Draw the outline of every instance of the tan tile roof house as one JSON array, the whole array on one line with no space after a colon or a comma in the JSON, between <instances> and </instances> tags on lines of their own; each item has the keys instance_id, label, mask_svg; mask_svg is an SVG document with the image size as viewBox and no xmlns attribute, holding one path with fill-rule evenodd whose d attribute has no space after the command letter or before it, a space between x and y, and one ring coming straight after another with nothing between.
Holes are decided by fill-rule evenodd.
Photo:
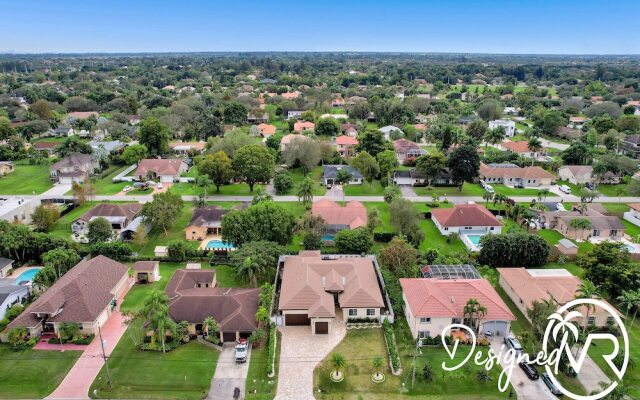
<instances>
[{"instance_id":1,"label":"tan tile roof house","mask_svg":"<svg viewBox=\"0 0 640 400\"><path fill-rule=\"evenodd\" d=\"M91 259L83 260L72 268L25 309L23 313L8 325L8 329L16 327L27 327L32 336L38 335L42 332L58 332L59 323L71 322L79 324L82 334L97 334L98 327L103 325L112 311L113 306L127 292L128 266L103 256L98 256Z\"/></svg>"},{"instance_id":2,"label":"tan tile roof house","mask_svg":"<svg viewBox=\"0 0 640 400\"><path fill-rule=\"evenodd\" d=\"M181 155L188 155L191 153L202 153L206 147L206 142L185 142L178 141L169 143L169 146L174 153Z\"/></svg>"},{"instance_id":3,"label":"tan tile roof house","mask_svg":"<svg viewBox=\"0 0 640 400\"><path fill-rule=\"evenodd\" d=\"M563 211L545 212L540 215L540 220L544 228L556 230L568 238L581 241L587 240L593 238L617 240L623 237L626 230L625 226L618 217L604 215L593 209L588 209L583 215L578 211ZM589 221L590 225L588 228L580 229L571 227L571 221L575 219L583 219Z\"/></svg>"},{"instance_id":4,"label":"tan tile roof house","mask_svg":"<svg viewBox=\"0 0 640 400\"><path fill-rule=\"evenodd\" d=\"M297 132L301 132L309 130L314 130L315 128L315 124L311 122L305 121L299 121L294 124L294 131Z\"/></svg>"},{"instance_id":5,"label":"tan tile roof house","mask_svg":"<svg viewBox=\"0 0 640 400\"><path fill-rule=\"evenodd\" d=\"M322 199L313 203L310 214L322 217L329 227L328 231L336 232L345 229L355 229L362 226L366 226L368 219L367 211L363 204L357 201L349 201L344 207L334 201L327 199Z\"/></svg>"},{"instance_id":6,"label":"tan tile roof house","mask_svg":"<svg viewBox=\"0 0 640 400\"><path fill-rule=\"evenodd\" d=\"M508 141L500 144L500 146L506 149L522 155L529 156L536 156L540 154L538 152L534 153L529 149L529 145L527 141Z\"/></svg>"},{"instance_id":7,"label":"tan tile roof house","mask_svg":"<svg viewBox=\"0 0 640 400\"><path fill-rule=\"evenodd\" d=\"M96 111L79 111L75 112L69 112L68 115L70 118L83 120L88 118L92 116L97 117L95 118L99 117L99 113Z\"/></svg>"},{"instance_id":8,"label":"tan tile roof house","mask_svg":"<svg viewBox=\"0 0 640 400\"><path fill-rule=\"evenodd\" d=\"M522 184L528 187L537 187L543 185L550 185L552 181L556 179L555 175L537 166L520 167L514 164L488 164L480 163L479 178L488 183L497 183L512 186L518 184Z\"/></svg>"},{"instance_id":9,"label":"tan tile roof house","mask_svg":"<svg viewBox=\"0 0 640 400\"><path fill-rule=\"evenodd\" d=\"M499 284L527 319L530 320L526 310L532 308L534 301L542 301L553 298L559 305L563 305L574 299L582 281L564 269L536 269L514 268L498 268L499 277ZM590 324L594 324L599 327L606 327L609 315L606 310L596 307L595 312L590 313ZM580 318L577 322L581 325L585 325L585 318ZM586 316L586 307L577 309Z\"/></svg>"},{"instance_id":10,"label":"tan tile roof house","mask_svg":"<svg viewBox=\"0 0 640 400\"><path fill-rule=\"evenodd\" d=\"M332 320L337 316L346 320L354 318L368 318L378 320L384 317L385 303L382 292L383 283L376 270L375 257L341 256L321 255L319 251L303 251L298 255L280 257L281 283L279 289L278 311L282 317L284 325L310 325L313 334L325 334L329 333Z\"/></svg>"},{"instance_id":11,"label":"tan tile roof house","mask_svg":"<svg viewBox=\"0 0 640 400\"><path fill-rule=\"evenodd\" d=\"M189 322L189 332L193 335L202 333L202 322L209 316L214 318L218 323L221 342L232 342L241 338L248 338L258 326L255 316L258 309L259 294L260 288L224 288L216 287L216 271L212 269L177 269L167 286L165 292L169 298L169 314L175 322L185 321Z\"/></svg>"},{"instance_id":12,"label":"tan tile roof house","mask_svg":"<svg viewBox=\"0 0 640 400\"><path fill-rule=\"evenodd\" d=\"M273 125L265 123L262 123L257 126L260 131L261 134L265 137L270 136L275 134L277 130L277 127Z\"/></svg>"},{"instance_id":13,"label":"tan tile roof house","mask_svg":"<svg viewBox=\"0 0 640 400\"><path fill-rule=\"evenodd\" d=\"M179 178L180 174L184 172L187 172L188 168L187 164L181 159L145 159L140 161L137 168L133 174L140 179L155 179L160 178L162 182L172 182Z\"/></svg>"},{"instance_id":14,"label":"tan tile roof house","mask_svg":"<svg viewBox=\"0 0 640 400\"><path fill-rule=\"evenodd\" d=\"M490 331L494 333L500 331L504 336L509 330L510 322L516 319L509 309L489 282L484 279L450 279L428 278L401 278L400 283L402 287L406 318L414 338L422 338L440 335L445 327L453 323L463 323L465 305L471 299L476 299L479 303L487 308L487 312L480 322L480 332Z\"/></svg>"}]
</instances>

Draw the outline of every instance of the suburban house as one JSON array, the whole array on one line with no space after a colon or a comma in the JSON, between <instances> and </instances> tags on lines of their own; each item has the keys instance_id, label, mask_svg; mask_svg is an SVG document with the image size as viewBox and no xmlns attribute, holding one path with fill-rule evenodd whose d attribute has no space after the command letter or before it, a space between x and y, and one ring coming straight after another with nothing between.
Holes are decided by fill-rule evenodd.
<instances>
[{"instance_id":1,"label":"suburban house","mask_svg":"<svg viewBox=\"0 0 640 400\"><path fill-rule=\"evenodd\" d=\"M0 161L0 176L3 176L12 172L15 171L15 166L12 161Z\"/></svg>"},{"instance_id":2,"label":"suburban house","mask_svg":"<svg viewBox=\"0 0 640 400\"><path fill-rule=\"evenodd\" d=\"M308 140L310 139L306 136L299 134L287 134L281 138L280 145L280 149L281 151L285 151L287 147L292 141L299 140Z\"/></svg>"},{"instance_id":3,"label":"suburban house","mask_svg":"<svg viewBox=\"0 0 640 400\"><path fill-rule=\"evenodd\" d=\"M105 218L110 224L115 234L118 235L134 221L142 209L142 204L138 203L117 204L109 203L102 203L97 205L76 220L72 222L71 229L73 234L84 235L88 234L88 227L90 222L98 218Z\"/></svg>"},{"instance_id":4,"label":"suburban house","mask_svg":"<svg viewBox=\"0 0 640 400\"><path fill-rule=\"evenodd\" d=\"M367 211L363 204L357 201L350 201L344 207L329 199L322 199L313 203L311 210L311 215L319 216L323 218L327 225L327 234L334 234L341 230L350 229L355 229L366 225L368 221L368 216Z\"/></svg>"},{"instance_id":5,"label":"suburban house","mask_svg":"<svg viewBox=\"0 0 640 400\"><path fill-rule=\"evenodd\" d=\"M115 152L119 152L121 150L125 148L125 143L120 141L116 140L114 141L93 141L89 142L94 154L100 159L106 157L110 154Z\"/></svg>"},{"instance_id":6,"label":"suburban house","mask_svg":"<svg viewBox=\"0 0 640 400\"><path fill-rule=\"evenodd\" d=\"M470 203L464 204L458 204L451 208L431 209L432 219L438 229L442 235L449 235L453 233L457 233L461 234L467 231L475 231L495 233L500 233L503 225L491 212L484 207L475 203Z\"/></svg>"},{"instance_id":7,"label":"suburban house","mask_svg":"<svg viewBox=\"0 0 640 400\"><path fill-rule=\"evenodd\" d=\"M417 143L411 141L406 139L399 139L394 142L394 147L396 156L401 164L408 158L416 158L426 153L426 151L422 150Z\"/></svg>"},{"instance_id":8,"label":"suburban house","mask_svg":"<svg viewBox=\"0 0 640 400\"><path fill-rule=\"evenodd\" d=\"M635 158L640 158L640 135L626 135L624 140L622 143L620 152L630 157Z\"/></svg>"},{"instance_id":9,"label":"suburban house","mask_svg":"<svg viewBox=\"0 0 640 400\"><path fill-rule=\"evenodd\" d=\"M67 115L67 119L74 120L84 120L89 118L93 116L97 119L100 115L97 111L77 111L75 112L69 112Z\"/></svg>"},{"instance_id":10,"label":"suburban house","mask_svg":"<svg viewBox=\"0 0 640 400\"><path fill-rule=\"evenodd\" d=\"M58 328L61 323L76 323L82 335L98 335L98 327L103 326L117 304L126 292L128 287L128 266L101 255L94 258L82 260L65 274L31 304L14 320L7 326L9 330L16 327L24 327L28 329L30 336L35 337L47 333L58 334ZM6 336L1 339L6 340Z\"/></svg>"},{"instance_id":11,"label":"suburban house","mask_svg":"<svg viewBox=\"0 0 640 400\"><path fill-rule=\"evenodd\" d=\"M4 318L7 311L11 307L16 304L21 304L29 298L30 294L30 286L26 285L13 284L13 285L0 286L0 321Z\"/></svg>"},{"instance_id":12,"label":"suburban house","mask_svg":"<svg viewBox=\"0 0 640 400\"><path fill-rule=\"evenodd\" d=\"M264 123L260 123L262 124L257 125L261 135L265 138L267 138L275 134L277 130L276 126L270 124Z\"/></svg>"},{"instance_id":13,"label":"suburban house","mask_svg":"<svg viewBox=\"0 0 640 400\"><path fill-rule=\"evenodd\" d=\"M315 129L315 125L313 122L303 121L299 121L294 123L294 131L300 133L306 131L312 131Z\"/></svg>"},{"instance_id":14,"label":"suburban house","mask_svg":"<svg viewBox=\"0 0 640 400\"><path fill-rule=\"evenodd\" d=\"M5 278L9 276L12 269L14 260L2 257L0 257L0 279Z\"/></svg>"},{"instance_id":15,"label":"suburban house","mask_svg":"<svg viewBox=\"0 0 640 400\"><path fill-rule=\"evenodd\" d=\"M299 118L306 111L302 109L290 109L288 110L283 110L283 115L286 120L288 120L292 118Z\"/></svg>"},{"instance_id":16,"label":"suburban house","mask_svg":"<svg viewBox=\"0 0 640 400\"><path fill-rule=\"evenodd\" d=\"M527 141L505 141L498 145L501 150L510 151L514 152L523 157L536 159L539 157L543 156L545 152L544 149L534 152L529 149L529 145Z\"/></svg>"},{"instance_id":17,"label":"suburban house","mask_svg":"<svg viewBox=\"0 0 640 400\"><path fill-rule=\"evenodd\" d=\"M186 240L204 240L209 235L220 235L222 217L230 211L217 206L205 206L194 210L191 220L185 229Z\"/></svg>"},{"instance_id":18,"label":"suburban house","mask_svg":"<svg viewBox=\"0 0 640 400\"><path fill-rule=\"evenodd\" d=\"M383 135L386 140L390 140L390 136L392 132L399 132L400 135L404 135L404 133L401 129L397 127L392 125L389 125L378 129Z\"/></svg>"},{"instance_id":19,"label":"suburban house","mask_svg":"<svg viewBox=\"0 0 640 400\"><path fill-rule=\"evenodd\" d=\"M247 122L253 124L257 124L264 123L268 122L269 117L268 113L257 114L249 112L248 111L247 118Z\"/></svg>"},{"instance_id":20,"label":"suburban house","mask_svg":"<svg viewBox=\"0 0 640 400\"><path fill-rule=\"evenodd\" d=\"M541 213L539 218L542 225L548 229L554 229L570 239L582 241L597 238L596 240L621 240L625 233L626 227L617 216L608 216L592 209L581 214L579 211L557 211ZM572 220L588 220L588 225L584 227L572 227Z\"/></svg>"},{"instance_id":21,"label":"suburban house","mask_svg":"<svg viewBox=\"0 0 640 400\"><path fill-rule=\"evenodd\" d=\"M68 137L73 136L77 134L75 130L72 127L68 126L58 126L60 127L54 129L50 129L48 132L51 136L60 137Z\"/></svg>"},{"instance_id":22,"label":"suburban house","mask_svg":"<svg viewBox=\"0 0 640 400\"><path fill-rule=\"evenodd\" d=\"M329 334L334 318L341 318L345 321L352 319L366 319L381 321L387 317L385 302L383 298L384 283L378 269L375 256L357 256L321 255L319 251L302 251L297 255L282 256L279 261L279 272L277 285L278 295L276 322L286 326L311 326L311 334Z\"/></svg>"},{"instance_id":23,"label":"suburban house","mask_svg":"<svg viewBox=\"0 0 640 400\"><path fill-rule=\"evenodd\" d=\"M527 319L531 321L527 311L533 307L534 301L542 301L553 299L560 307L574 299L582 281L565 269L536 269L514 268L497 268L499 275L499 284L513 302ZM606 327L615 321L604 308L596 307L589 312L589 320L585 320L587 310L583 307L576 309L585 317L574 319L580 326L584 326L586 322L599 328Z\"/></svg>"},{"instance_id":24,"label":"suburban house","mask_svg":"<svg viewBox=\"0 0 640 400\"><path fill-rule=\"evenodd\" d=\"M182 159L145 159L140 161L134 173L135 177L141 181L158 179L162 182L168 183L177 181L182 173L186 173L188 170L188 166Z\"/></svg>"},{"instance_id":25,"label":"suburban house","mask_svg":"<svg viewBox=\"0 0 640 400\"><path fill-rule=\"evenodd\" d=\"M136 283L143 283L143 284L156 282L161 279L159 272L159 261L138 261L134 263L132 268L134 277Z\"/></svg>"},{"instance_id":26,"label":"suburban house","mask_svg":"<svg viewBox=\"0 0 640 400\"><path fill-rule=\"evenodd\" d=\"M534 166L520 167L514 164L507 163L501 164L488 164L480 163L479 178L487 183L496 183L503 184L507 186L512 186L521 184L528 187L537 187L545 185L550 185L556 178L556 176L538 166Z\"/></svg>"},{"instance_id":27,"label":"suburban house","mask_svg":"<svg viewBox=\"0 0 640 400\"><path fill-rule=\"evenodd\" d=\"M354 137L349 136L345 135L342 135L335 138L336 151L340 154L341 157L351 157L355 155L356 151L356 147L358 144L358 140Z\"/></svg>"},{"instance_id":28,"label":"suburban house","mask_svg":"<svg viewBox=\"0 0 640 400\"><path fill-rule=\"evenodd\" d=\"M450 279L428 278L400 278L400 284L402 288L405 316L414 339L421 339L441 335L443 330L448 326L455 323L470 325L466 318L464 310L465 306L469 300L474 299L487 309L487 313L478 320L478 332L499 335L507 335L510 330L510 323L516 319L499 295L486 279Z\"/></svg>"},{"instance_id":29,"label":"suburban house","mask_svg":"<svg viewBox=\"0 0 640 400\"><path fill-rule=\"evenodd\" d=\"M623 215L624 219L636 225L640 226L640 203L631 203L627 204L629 207L629 211L625 212Z\"/></svg>"},{"instance_id":30,"label":"suburban house","mask_svg":"<svg viewBox=\"0 0 640 400\"><path fill-rule=\"evenodd\" d=\"M560 179L568 181L576 185L583 185L587 183L595 182L595 178L593 175L593 168L589 165L580 166L576 165L560 166L558 173ZM620 183L621 177L609 171L604 176L600 178L598 183L612 184L616 184Z\"/></svg>"},{"instance_id":31,"label":"suburban house","mask_svg":"<svg viewBox=\"0 0 640 400\"><path fill-rule=\"evenodd\" d=\"M86 181L95 171L99 169L99 163L96 158L89 154L73 153L67 157L55 163L50 166L50 171L51 181L63 184L72 184L73 182L82 183Z\"/></svg>"},{"instance_id":32,"label":"suburban house","mask_svg":"<svg viewBox=\"0 0 640 400\"><path fill-rule=\"evenodd\" d=\"M169 145L170 148L173 153L180 156L190 156L200 154L205 150L206 146L206 142L183 142L178 141L174 142L170 142Z\"/></svg>"},{"instance_id":33,"label":"suburban house","mask_svg":"<svg viewBox=\"0 0 640 400\"><path fill-rule=\"evenodd\" d=\"M493 120L488 123L489 129L495 129L499 127L503 127L505 132L505 137L511 137L515 136L516 130L516 125L514 121L510 120Z\"/></svg>"},{"instance_id":34,"label":"suburban house","mask_svg":"<svg viewBox=\"0 0 640 400\"><path fill-rule=\"evenodd\" d=\"M40 199L34 198L27 199L16 197L11 197L9 198L0 198L0 219L17 224L30 224L32 220L32 215L35 210L41 203Z\"/></svg>"},{"instance_id":35,"label":"suburban house","mask_svg":"<svg viewBox=\"0 0 640 400\"><path fill-rule=\"evenodd\" d=\"M48 142L40 141L33 144L33 148L42 155L44 155L48 157L51 157L55 155L55 151L57 146L59 146L59 143L55 142Z\"/></svg>"},{"instance_id":36,"label":"suburban house","mask_svg":"<svg viewBox=\"0 0 640 400\"><path fill-rule=\"evenodd\" d=\"M361 184L364 182L364 178L358 169L350 166L344 165L323 165L323 182L325 186L331 186L338 183L335 180L338 175L338 171L345 170L352 176L348 184Z\"/></svg>"},{"instance_id":37,"label":"suburban house","mask_svg":"<svg viewBox=\"0 0 640 400\"><path fill-rule=\"evenodd\" d=\"M581 116L572 116L569 118L569 122L568 127L572 128L573 129L582 129L586 123L591 120L587 117Z\"/></svg>"},{"instance_id":38,"label":"suburban house","mask_svg":"<svg viewBox=\"0 0 640 400\"><path fill-rule=\"evenodd\" d=\"M430 182L432 186L454 186L458 185L458 181L455 180L448 167L444 167L439 174L431 177L421 174L414 168L410 170L396 170L393 174L393 180L394 184L399 185L427 186Z\"/></svg>"},{"instance_id":39,"label":"suburban house","mask_svg":"<svg viewBox=\"0 0 640 400\"><path fill-rule=\"evenodd\" d=\"M247 338L259 327L255 317L258 308L260 288L221 288L216 286L216 269L177 269L166 287L165 292L169 299L169 315L176 322L185 321L189 323L188 331L190 335L198 335L203 334L203 321L208 317L213 317L217 323L221 342L233 342L243 338Z\"/></svg>"}]
</instances>

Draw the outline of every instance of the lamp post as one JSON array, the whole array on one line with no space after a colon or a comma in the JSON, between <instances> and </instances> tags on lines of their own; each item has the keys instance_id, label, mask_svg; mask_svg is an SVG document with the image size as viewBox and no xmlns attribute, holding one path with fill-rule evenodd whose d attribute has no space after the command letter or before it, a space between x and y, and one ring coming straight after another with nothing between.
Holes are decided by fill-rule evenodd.
<instances>
[{"instance_id":1,"label":"lamp post","mask_svg":"<svg viewBox=\"0 0 640 400\"><path fill-rule=\"evenodd\" d=\"M106 341L102 338L100 325L98 327L100 343L101 343L102 354L109 382L109 387L112 388L112 381L109 368L108 366L107 357L105 352L105 348L104 346Z\"/></svg>"}]
</instances>

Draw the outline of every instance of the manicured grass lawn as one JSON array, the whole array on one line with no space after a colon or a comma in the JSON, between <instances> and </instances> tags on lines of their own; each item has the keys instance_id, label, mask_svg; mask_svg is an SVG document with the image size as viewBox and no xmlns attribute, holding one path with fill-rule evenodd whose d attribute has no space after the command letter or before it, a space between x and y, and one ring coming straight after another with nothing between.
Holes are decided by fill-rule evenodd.
<instances>
[{"instance_id":1,"label":"manicured grass lawn","mask_svg":"<svg viewBox=\"0 0 640 400\"><path fill-rule=\"evenodd\" d=\"M200 343L194 342L183 345L168 353L149 351L137 351L129 334L126 332L109 358L109 367L113 383L113 388L109 389L106 371L104 367L94 381L89 392L93 395L97 389L97 398L133 398L156 399L202 399L207 395L219 355L218 351Z\"/></svg>"},{"instance_id":2,"label":"manicured grass lawn","mask_svg":"<svg viewBox=\"0 0 640 400\"><path fill-rule=\"evenodd\" d=\"M635 239L638 239L640 235L640 227L626 220L621 219L621 222L625 225L626 229L626 233Z\"/></svg>"},{"instance_id":3,"label":"manicured grass lawn","mask_svg":"<svg viewBox=\"0 0 640 400\"><path fill-rule=\"evenodd\" d=\"M343 185L344 194L347 196L382 196L384 193L384 188L379 181L373 181L371 185L367 182L359 185Z\"/></svg>"},{"instance_id":4,"label":"manicured grass lawn","mask_svg":"<svg viewBox=\"0 0 640 400\"><path fill-rule=\"evenodd\" d=\"M270 361L268 358L268 348L267 344L251 350L250 362L245 389L245 399L250 400L272 400L275 396L277 388L277 379L279 366L281 336L278 331L277 336L277 344L275 360L275 376L271 378L268 377L267 372Z\"/></svg>"},{"instance_id":5,"label":"manicured grass lawn","mask_svg":"<svg viewBox=\"0 0 640 400\"><path fill-rule=\"evenodd\" d=\"M601 203L601 204L605 209L607 212L612 213L617 213L621 214L625 212L629 211L629 207L627 204L621 203Z\"/></svg>"},{"instance_id":6,"label":"manicured grass lawn","mask_svg":"<svg viewBox=\"0 0 640 400\"><path fill-rule=\"evenodd\" d=\"M78 351L38 351L32 350L14 351L3 343L0 347L0 377L2 384L0 391L0 398L7 399L43 398L51 393L61 382L82 353Z\"/></svg>"},{"instance_id":7,"label":"manicured grass lawn","mask_svg":"<svg viewBox=\"0 0 640 400\"><path fill-rule=\"evenodd\" d=\"M307 176L311 178L315 182L313 193L314 196L322 196L326 194L326 187L322 184L323 168L320 166L314 168L308 172ZM305 177L301 168L297 168L289 171L294 183L294 187L288 191L282 194L287 195L296 195L299 187L301 183Z\"/></svg>"},{"instance_id":8,"label":"manicured grass lawn","mask_svg":"<svg viewBox=\"0 0 640 400\"><path fill-rule=\"evenodd\" d=\"M621 183L622 184L599 184L596 189L600 193L605 196L616 198L620 196L628 196L629 194L628 189L629 185ZM618 190L622 190L622 194L618 194Z\"/></svg>"},{"instance_id":9,"label":"manicured grass lawn","mask_svg":"<svg viewBox=\"0 0 640 400\"><path fill-rule=\"evenodd\" d=\"M458 238L455 239L442 235L431 219L421 219L419 223L420 227L425 233L425 240L419 245L419 250L436 249L446 254L464 253L468 252L468 250L462 241Z\"/></svg>"},{"instance_id":10,"label":"manicured grass lawn","mask_svg":"<svg viewBox=\"0 0 640 400\"><path fill-rule=\"evenodd\" d=\"M245 183L235 183L237 184L224 185L220 187L220 192L216 192L216 188L213 184L207 188L207 196L220 196L224 195L235 196L253 196L260 186L264 189L264 185L260 185L258 184L254 185L254 192L249 192L249 186ZM172 193L176 193L182 195L190 195L195 196L205 191L204 188L194 183L174 183L169 189Z\"/></svg>"},{"instance_id":11,"label":"manicured grass lawn","mask_svg":"<svg viewBox=\"0 0 640 400\"><path fill-rule=\"evenodd\" d=\"M97 195L114 195L122 191L125 186L132 185L132 182L125 182L113 183L112 179L121 172L129 166L111 166L105 171L101 174L102 178L96 179L94 183Z\"/></svg>"},{"instance_id":12,"label":"manicured grass lawn","mask_svg":"<svg viewBox=\"0 0 640 400\"><path fill-rule=\"evenodd\" d=\"M194 206L189 202L185 202L182 210L172 225L168 230L168 234L166 236L162 230L156 229L151 230L148 235L145 244L141 247L134 245L132 245L133 250L138 252L139 255L148 257L153 256L155 247L159 245L167 245L167 243L173 240L185 240L185 236L184 229L191 219ZM188 246L194 249L198 247L199 243L198 241L184 241Z\"/></svg>"},{"instance_id":13,"label":"manicured grass lawn","mask_svg":"<svg viewBox=\"0 0 640 400\"><path fill-rule=\"evenodd\" d=\"M426 187L415 187L414 190L418 196L431 196L435 194L443 198L451 196L482 196L483 190L479 184L473 184L465 183L462 188L462 191L458 191L458 187L454 186L442 187L434 187L430 188Z\"/></svg>"},{"instance_id":14,"label":"manicured grass lawn","mask_svg":"<svg viewBox=\"0 0 640 400\"><path fill-rule=\"evenodd\" d=\"M0 194L5 195L30 194L41 194L53 186L50 180L49 165L25 165L17 163L14 171L4 176L0 177Z\"/></svg>"}]
</instances>

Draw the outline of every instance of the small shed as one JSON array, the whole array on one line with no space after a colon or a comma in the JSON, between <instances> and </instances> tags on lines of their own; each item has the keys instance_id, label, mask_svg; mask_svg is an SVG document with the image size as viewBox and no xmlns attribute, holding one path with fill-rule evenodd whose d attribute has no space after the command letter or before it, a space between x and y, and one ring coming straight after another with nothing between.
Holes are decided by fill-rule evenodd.
<instances>
[{"instance_id":1,"label":"small shed","mask_svg":"<svg viewBox=\"0 0 640 400\"><path fill-rule=\"evenodd\" d=\"M561 255L568 256L573 256L573 257L577 256L578 250L578 246L573 242L568 239L565 238L560 240L556 246L556 247Z\"/></svg>"},{"instance_id":2,"label":"small shed","mask_svg":"<svg viewBox=\"0 0 640 400\"><path fill-rule=\"evenodd\" d=\"M159 261L138 261L133 265L134 277L136 283L152 283L157 281L160 279L159 270Z\"/></svg>"},{"instance_id":3,"label":"small shed","mask_svg":"<svg viewBox=\"0 0 640 400\"><path fill-rule=\"evenodd\" d=\"M201 269L201 263L187 263L186 265L186 269L189 270L197 269L197 270Z\"/></svg>"},{"instance_id":4,"label":"small shed","mask_svg":"<svg viewBox=\"0 0 640 400\"><path fill-rule=\"evenodd\" d=\"M154 250L154 253L156 257L167 257L168 255L168 253L167 246L156 246Z\"/></svg>"}]
</instances>

